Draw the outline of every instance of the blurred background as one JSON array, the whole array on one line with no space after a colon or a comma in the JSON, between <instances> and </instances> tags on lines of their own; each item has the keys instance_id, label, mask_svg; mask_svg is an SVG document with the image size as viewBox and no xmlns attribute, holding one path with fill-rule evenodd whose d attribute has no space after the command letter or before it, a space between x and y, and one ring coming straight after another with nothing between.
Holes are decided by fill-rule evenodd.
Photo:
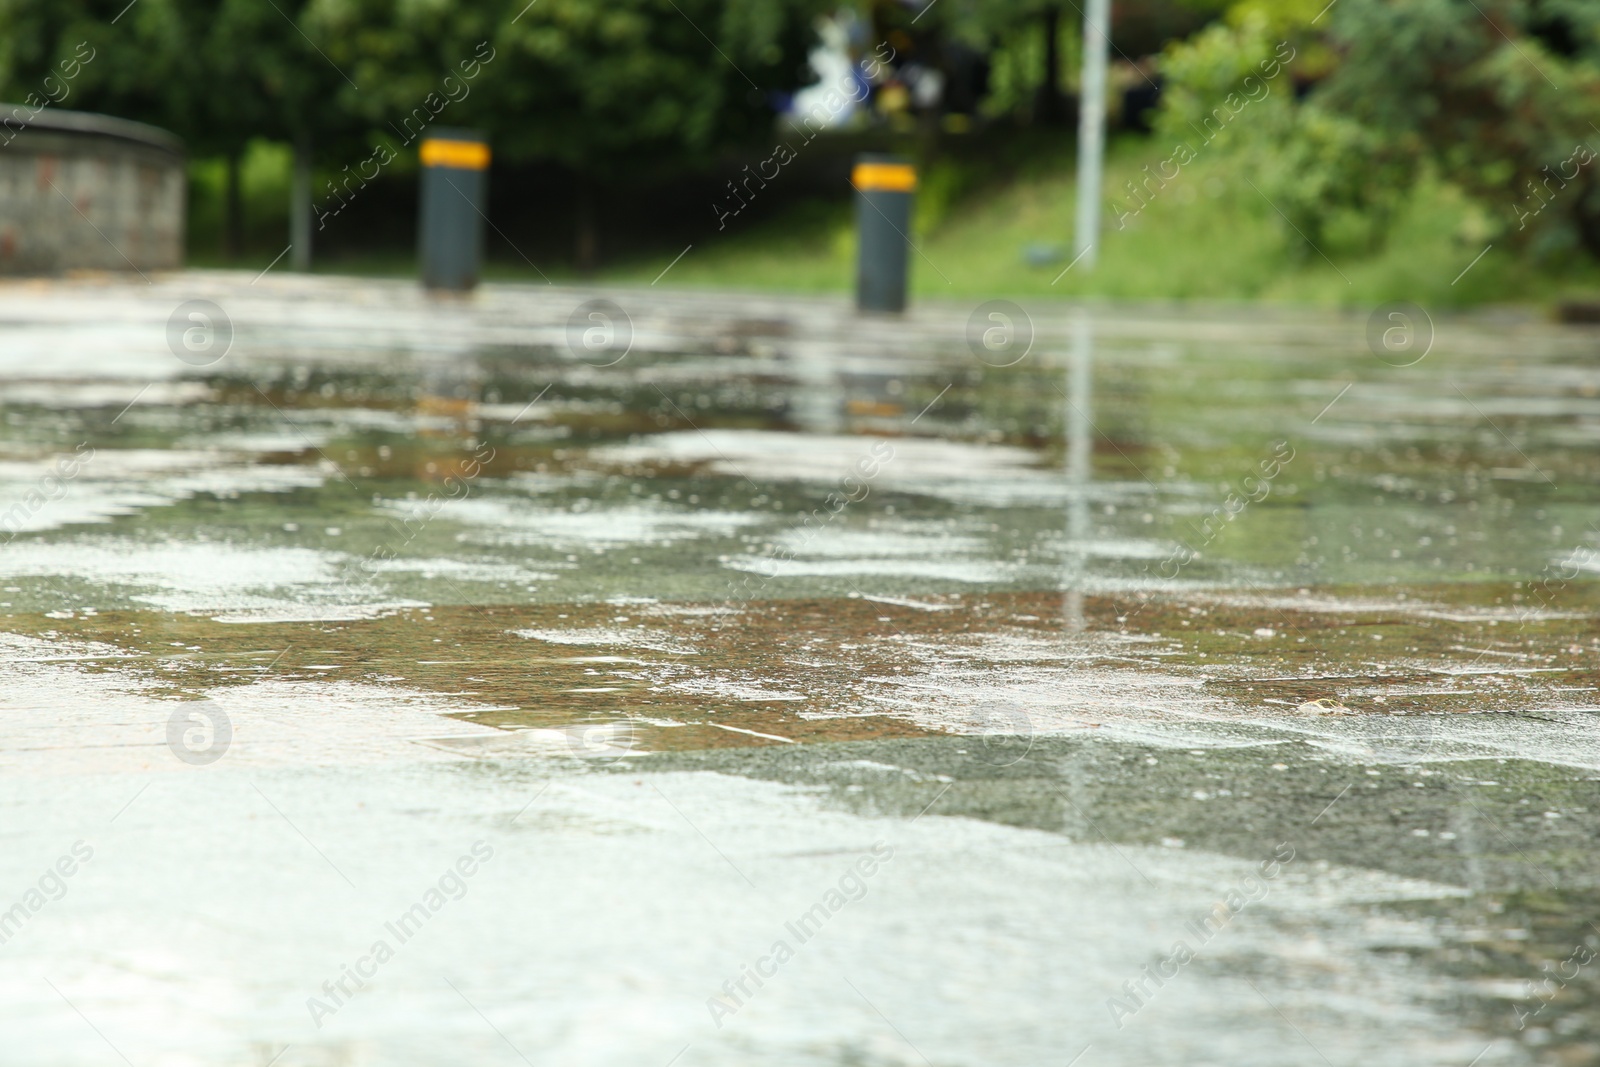
<instances>
[{"instance_id":1,"label":"blurred background","mask_svg":"<svg viewBox=\"0 0 1600 1067\"><path fill-rule=\"evenodd\" d=\"M1068 272L1083 17L1069 0L196 0L0 0L0 120L15 128L43 108L100 113L151 124L182 138L187 176L187 264L260 270L286 249L297 200L313 235L301 269L379 275L415 274L419 136L427 128L482 130L493 146L487 229L488 278L649 281L692 244L672 283L837 292L849 288L854 250L848 165L861 150L904 151L920 164L912 290L923 295L1092 294L1123 298L1260 299L1350 307L1401 296L1436 307L1496 301L1573 301L1600 283L1600 198L1589 143L1600 144L1600 6L1586 0L1123 0L1113 3L1104 240L1097 271Z\"/></svg>"}]
</instances>

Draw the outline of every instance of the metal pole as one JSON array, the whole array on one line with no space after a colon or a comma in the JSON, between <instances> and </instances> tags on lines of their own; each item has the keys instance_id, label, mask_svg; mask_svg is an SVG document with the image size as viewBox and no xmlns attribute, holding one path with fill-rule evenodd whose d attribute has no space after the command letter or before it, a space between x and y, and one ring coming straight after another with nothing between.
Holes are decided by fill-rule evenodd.
<instances>
[{"instance_id":1,"label":"metal pole","mask_svg":"<svg viewBox=\"0 0 1600 1067\"><path fill-rule=\"evenodd\" d=\"M291 270L305 272L311 270L312 256L312 176L311 143L309 135L301 133L294 141L290 213Z\"/></svg>"},{"instance_id":2,"label":"metal pole","mask_svg":"<svg viewBox=\"0 0 1600 1067\"><path fill-rule=\"evenodd\" d=\"M1110 0L1087 0L1085 8L1083 56L1079 119L1075 248L1075 261L1081 260L1084 269L1093 269L1097 258L1105 132L1106 90L1110 25Z\"/></svg>"}]
</instances>

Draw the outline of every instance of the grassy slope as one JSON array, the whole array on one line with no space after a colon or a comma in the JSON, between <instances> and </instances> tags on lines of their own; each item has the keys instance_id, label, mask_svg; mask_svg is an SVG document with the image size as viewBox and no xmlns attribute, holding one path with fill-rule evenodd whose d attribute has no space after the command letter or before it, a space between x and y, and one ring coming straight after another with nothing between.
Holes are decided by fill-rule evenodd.
<instances>
[{"instance_id":1,"label":"grassy slope","mask_svg":"<svg viewBox=\"0 0 1600 1067\"><path fill-rule=\"evenodd\" d=\"M1310 247L1241 176L1203 161L1185 169L1123 230L1108 214L1099 265L1092 273L1076 267L1053 284L1070 256L1050 266L1028 266L1021 253L1027 244L1046 243L1071 248L1074 190L1070 160L934 209L944 218L935 226L918 220L920 255L913 255L912 288L917 295L967 298L1000 295L1098 296L1144 300L1250 300L1331 306L1367 306L1388 300L1409 299L1431 308L1505 302L1546 302L1562 295L1600 288L1600 270L1591 265L1535 265L1497 245L1456 282L1488 242L1466 238L1471 210L1450 187L1423 188L1378 249ZM852 215L847 205L813 205L769 224L707 238L673 267L662 284L804 291L847 291L852 282ZM1112 152L1106 183L1110 191L1163 154L1146 142L1122 142ZM669 265L671 255L609 268L605 280L648 282Z\"/></svg>"}]
</instances>

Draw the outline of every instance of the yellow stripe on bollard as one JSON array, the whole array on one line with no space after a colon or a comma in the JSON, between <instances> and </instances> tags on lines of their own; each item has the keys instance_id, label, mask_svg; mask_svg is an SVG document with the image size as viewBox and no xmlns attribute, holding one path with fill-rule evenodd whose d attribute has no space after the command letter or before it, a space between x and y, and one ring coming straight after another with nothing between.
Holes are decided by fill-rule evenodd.
<instances>
[{"instance_id":1,"label":"yellow stripe on bollard","mask_svg":"<svg viewBox=\"0 0 1600 1067\"><path fill-rule=\"evenodd\" d=\"M420 149L421 164L427 167L447 167L459 169L478 170L488 169L490 159L489 145L481 142L437 139L423 140Z\"/></svg>"},{"instance_id":2,"label":"yellow stripe on bollard","mask_svg":"<svg viewBox=\"0 0 1600 1067\"><path fill-rule=\"evenodd\" d=\"M865 191L881 191L910 192L916 190L917 182L915 168L909 164L889 163L857 163L852 172L852 183L857 189Z\"/></svg>"}]
</instances>

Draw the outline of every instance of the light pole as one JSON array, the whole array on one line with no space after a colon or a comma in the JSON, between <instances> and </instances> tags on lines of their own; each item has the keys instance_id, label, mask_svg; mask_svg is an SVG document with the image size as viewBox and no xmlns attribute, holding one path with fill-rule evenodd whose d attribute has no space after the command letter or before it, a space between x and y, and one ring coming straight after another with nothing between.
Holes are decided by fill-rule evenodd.
<instances>
[{"instance_id":1,"label":"light pole","mask_svg":"<svg viewBox=\"0 0 1600 1067\"><path fill-rule=\"evenodd\" d=\"M1083 61L1081 74L1074 257L1086 270L1095 266L1099 236L1100 204L1105 137L1106 90L1110 24L1110 0L1087 0L1084 21Z\"/></svg>"}]
</instances>

